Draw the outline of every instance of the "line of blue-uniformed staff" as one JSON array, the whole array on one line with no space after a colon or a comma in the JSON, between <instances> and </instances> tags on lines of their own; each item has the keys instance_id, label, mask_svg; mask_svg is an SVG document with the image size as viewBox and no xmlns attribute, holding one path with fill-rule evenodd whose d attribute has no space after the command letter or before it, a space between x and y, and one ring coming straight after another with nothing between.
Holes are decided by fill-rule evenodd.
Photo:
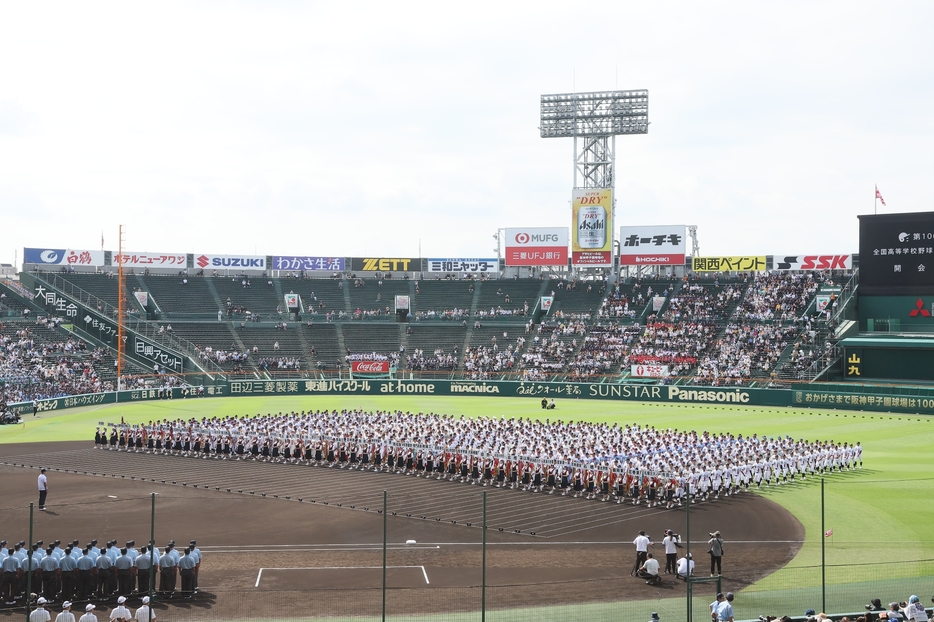
<instances>
[{"instance_id":1,"label":"line of blue-uniformed staff","mask_svg":"<svg viewBox=\"0 0 934 622\"><path fill-rule=\"evenodd\" d=\"M50 601L84 601L92 598L105 599L109 597L148 593L151 576L154 589L164 596L171 597L176 593L178 577L181 579L180 594L186 597L197 593L199 572L202 554L194 539L186 548L178 549L171 540L160 553L158 548L143 546L137 551L134 540L128 541L125 547L119 549L115 540L109 541L102 549L94 539L81 549L78 539L64 546L59 539L44 549L41 539L30 547L23 540L11 546L5 541L0 541L0 601L5 605L15 605L25 597L30 572L32 576L31 590Z\"/></svg>"}]
</instances>

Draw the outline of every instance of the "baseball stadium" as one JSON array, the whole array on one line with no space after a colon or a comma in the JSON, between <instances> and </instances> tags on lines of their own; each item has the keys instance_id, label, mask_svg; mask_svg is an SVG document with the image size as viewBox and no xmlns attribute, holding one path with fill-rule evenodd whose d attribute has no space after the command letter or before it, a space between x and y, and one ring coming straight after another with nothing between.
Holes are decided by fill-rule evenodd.
<instances>
[{"instance_id":1,"label":"baseball stadium","mask_svg":"<svg viewBox=\"0 0 934 622\"><path fill-rule=\"evenodd\" d=\"M728 593L738 619L805 614L866 616L865 606L934 595L934 549L926 533L931 521L929 454L934 408L926 273L907 270L904 282L892 282L890 262L924 261L920 239L934 232L934 213L862 216L859 252L848 255L709 257L692 255L686 227L620 227L618 246L605 234L605 250L576 251L589 227L504 230L501 256L484 259L443 258L242 256L25 248L22 271L3 281L4 409L0 454L5 493L0 528L8 561L22 556L27 569L5 571L3 617L11 619L68 600L77 609L92 604L107 615L121 597L136 607L145 595L158 619L563 620L707 617L717 593ZM646 551L667 565L653 574L634 546L641 534L651 540ZM671 247L629 255L625 245L643 241ZM611 196L602 189L574 191L580 196ZM30 504L41 472L42 499ZM873 250L900 244L902 254ZM612 209L600 213L611 231Z\"/></svg>"},{"instance_id":2,"label":"baseball stadium","mask_svg":"<svg viewBox=\"0 0 934 622\"><path fill-rule=\"evenodd\" d=\"M0 97L0 250L13 256L0 273L0 622L704 622L934 622L934 474L934 294L930 93L930 7L842 4L642 7L633 3L448 5L248 3L108 6L11 4L0 10L5 92Z\"/></svg>"}]
</instances>

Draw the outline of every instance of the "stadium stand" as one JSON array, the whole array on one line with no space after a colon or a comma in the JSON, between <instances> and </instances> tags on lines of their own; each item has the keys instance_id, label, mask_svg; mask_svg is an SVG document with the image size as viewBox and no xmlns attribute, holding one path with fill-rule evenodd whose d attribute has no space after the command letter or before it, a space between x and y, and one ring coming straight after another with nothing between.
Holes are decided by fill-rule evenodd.
<instances>
[{"instance_id":1,"label":"stadium stand","mask_svg":"<svg viewBox=\"0 0 934 622\"><path fill-rule=\"evenodd\" d=\"M318 374L346 366L348 354L358 361L374 355L390 360L402 370L461 375L466 378L523 378L531 380L617 380L626 378L633 364L668 365L674 382L747 384L801 379L828 350L827 314L817 312L813 300L819 287L831 282L829 273L790 273L630 280L619 282L565 280L561 278L484 279L399 279L366 277L308 278L298 272L281 278L126 274L127 288L149 292L157 306L151 336L170 344L172 337L190 341L200 359L212 361L233 377L255 378L296 371ZM105 306L116 303L117 278L105 273L54 273L55 277ZM28 304L19 291L6 285L0 302L10 318L17 317ZM412 297L410 324L396 324L394 297L401 294ZM291 316L282 308L285 293L299 293L305 308L301 317ZM555 297L551 310L538 325L532 316L542 295Z\"/></svg>"}]
</instances>

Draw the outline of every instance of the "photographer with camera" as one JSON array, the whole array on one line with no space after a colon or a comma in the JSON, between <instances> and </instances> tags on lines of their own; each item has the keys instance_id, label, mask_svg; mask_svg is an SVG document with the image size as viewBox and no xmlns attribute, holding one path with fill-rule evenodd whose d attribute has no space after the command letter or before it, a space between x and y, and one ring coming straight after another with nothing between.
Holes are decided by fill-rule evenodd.
<instances>
[{"instance_id":1,"label":"photographer with camera","mask_svg":"<svg viewBox=\"0 0 934 622\"><path fill-rule=\"evenodd\" d=\"M665 549L666 559L665 574L675 574L677 569L677 556L678 548L682 547L680 540L680 535L674 533L672 529L666 529L662 543Z\"/></svg>"},{"instance_id":2,"label":"photographer with camera","mask_svg":"<svg viewBox=\"0 0 934 622\"><path fill-rule=\"evenodd\" d=\"M723 554L723 541L719 530L709 534L711 539L708 542L708 552L711 558L710 573L711 577L722 574L721 561Z\"/></svg>"}]
</instances>

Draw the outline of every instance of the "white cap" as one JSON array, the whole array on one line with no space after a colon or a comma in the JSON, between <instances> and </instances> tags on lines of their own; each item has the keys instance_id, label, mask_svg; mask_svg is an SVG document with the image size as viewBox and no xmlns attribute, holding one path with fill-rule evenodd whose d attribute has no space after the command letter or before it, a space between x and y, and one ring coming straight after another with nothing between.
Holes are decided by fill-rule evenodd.
<instances>
[{"instance_id":1,"label":"white cap","mask_svg":"<svg viewBox=\"0 0 934 622\"><path fill-rule=\"evenodd\" d=\"M72 603L69 601L65 601L62 605L63 608L68 608L72 606Z\"/></svg>"},{"instance_id":2,"label":"white cap","mask_svg":"<svg viewBox=\"0 0 934 622\"><path fill-rule=\"evenodd\" d=\"M96 608L94 604L90 604L90 602L86 607L86 611L90 611Z\"/></svg>"},{"instance_id":3,"label":"white cap","mask_svg":"<svg viewBox=\"0 0 934 622\"><path fill-rule=\"evenodd\" d=\"M40 597L37 602L38 605L43 605L47 603L48 602L44 597Z\"/></svg>"},{"instance_id":4,"label":"white cap","mask_svg":"<svg viewBox=\"0 0 934 622\"><path fill-rule=\"evenodd\" d=\"M148 604L150 601L150 600L149 596L144 596L142 599L142 603L144 604Z\"/></svg>"},{"instance_id":5,"label":"white cap","mask_svg":"<svg viewBox=\"0 0 934 622\"><path fill-rule=\"evenodd\" d=\"M117 600L118 604L122 604L126 602L126 597L122 596L119 596Z\"/></svg>"}]
</instances>

